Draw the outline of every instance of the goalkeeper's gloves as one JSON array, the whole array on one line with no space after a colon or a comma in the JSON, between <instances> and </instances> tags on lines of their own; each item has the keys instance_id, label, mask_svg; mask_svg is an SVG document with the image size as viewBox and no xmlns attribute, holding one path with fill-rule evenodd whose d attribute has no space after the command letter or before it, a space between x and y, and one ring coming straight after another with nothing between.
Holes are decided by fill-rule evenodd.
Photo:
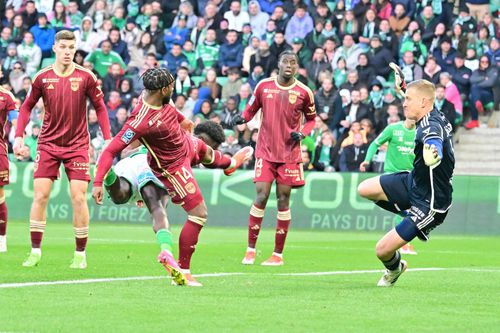
<instances>
[{"instance_id":1,"label":"goalkeeper's gloves","mask_svg":"<svg viewBox=\"0 0 500 333\"><path fill-rule=\"evenodd\" d=\"M430 144L424 144L423 151L423 156L425 164L430 167L434 166L440 162L441 161L441 157L439 155L438 150L434 144L428 145Z\"/></svg>"},{"instance_id":2,"label":"goalkeeper's gloves","mask_svg":"<svg viewBox=\"0 0 500 333\"><path fill-rule=\"evenodd\" d=\"M238 114L239 115L237 115L233 118L231 126L240 125L245 124L247 122L242 116Z\"/></svg>"},{"instance_id":3,"label":"goalkeeper's gloves","mask_svg":"<svg viewBox=\"0 0 500 333\"><path fill-rule=\"evenodd\" d=\"M301 132L292 132L291 135L291 137L293 140L298 142L304 139L305 137L305 135Z\"/></svg>"},{"instance_id":4,"label":"goalkeeper's gloves","mask_svg":"<svg viewBox=\"0 0 500 333\"><path fill-rule=\"evenodd\" d=\"M402 71L398 65L393 62L392 61L389 65L392 70L394 71L395 81L395 87L397 92L400 93L405 93L406 91L406 84L404 75Z\"/></svg>"}]
</instances>

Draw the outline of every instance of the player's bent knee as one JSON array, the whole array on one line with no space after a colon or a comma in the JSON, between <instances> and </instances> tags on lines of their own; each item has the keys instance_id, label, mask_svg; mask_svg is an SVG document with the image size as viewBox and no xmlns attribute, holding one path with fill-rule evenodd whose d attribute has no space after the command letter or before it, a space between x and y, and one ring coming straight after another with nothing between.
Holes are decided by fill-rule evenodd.
<instances>
[{"instance_id":1,"label":"player's bent knee","mask_svg":"<svg viewBox=\"0 0 500 333\"><path fill-rule=\"evenodd\" d=\"M391 255L393 251L390 245L383 239L377 242L375 249L376 254L378 258L382 259L386 258Z\"/></svg>"}]
</instances>

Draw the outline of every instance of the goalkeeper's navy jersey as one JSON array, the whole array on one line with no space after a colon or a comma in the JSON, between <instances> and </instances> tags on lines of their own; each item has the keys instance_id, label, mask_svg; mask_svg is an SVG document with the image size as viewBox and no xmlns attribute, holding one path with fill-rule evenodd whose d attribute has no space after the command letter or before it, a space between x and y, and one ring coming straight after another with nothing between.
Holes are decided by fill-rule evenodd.
<instances>
[{"instance_id":1,"label":"goalkeeper's navy jersey","mask_svg":"<svg viewBox=\"0 0 500 333\"><path fill-rule=\"evenodd\" d=\"M452 199L452 179L455 162L451 131L452 131L452 126L445 117L444 114L435 109L416 123L415 154L414 167L412 173L412 188L410 195L413 201L430 207L430 209L439 212L445 212L450 208ZM442 141L442 159L436 165L429 167L425 164L423 156L423 147L425 142L431 139Z\"/></svg>"}]
</instances>

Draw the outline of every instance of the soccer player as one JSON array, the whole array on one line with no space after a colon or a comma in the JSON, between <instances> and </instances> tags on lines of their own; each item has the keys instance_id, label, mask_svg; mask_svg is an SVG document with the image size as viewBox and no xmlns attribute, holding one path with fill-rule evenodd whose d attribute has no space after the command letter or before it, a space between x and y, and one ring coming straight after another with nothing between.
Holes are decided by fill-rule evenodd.
<instances>
[{"instance_id":1,"label":"soccer player","mask_svg":"<svg viewBox=\"0 0 500 333\"><path fill-rule=\"evenodd\" d=\"M391 173L405 171L409 172L413 168L415 140L415 121L411 119L407 118L404 120L387 126L382 132L370 145L364 161L360 164L360 171L365 172L367 167L380 146L387 142L388 144L384 165L384 173ZM403 254L417 254L412 244L408 243L403 246L399 251Z\"/></svg>"},{"instance_id":2,"label":"soccer player","mask_svg":"<svg viewBox=\"0 0 500 333\"><path fill-rule=\"evenodd\" d=\"M181 127L178 120L178 111L169 104L175 80L167 69L152 68L147 70L142 77L145 89L138 104L121 130L102 153L94 182L93 197L98 204L102 203L103 195L103 179L110 169L114 157L132 142L138 139L148 150L148 163L154 174L161 182L170 196L173 203L182 205L183 209L187 212L188 218L181 232L179 240L179 262L178 267L172 255L172 236L168 228L168 222L165 218L161 229L156 231L157 239L160 244L161 250L158 260L174 275L180 272L187 281L187 286L202 286L192 276L190 270L190 262L197 243L199 234L207 219L207 208L197 183L192 174L191 165L199 156L203 156L202 163L206 166L212 168L223 168L226 175L230 175L246 160L252 155L253 149L249 147L244 148L236 153L232 159L219 152L208 149L206 144L201 140L189 135Z\"/></svg>"},{"instance_id":3,"label":"soccer player","mask_svg":"<svg viewBox=\"0 0 500 333\"><path fill-rule=\"evenodd\" d=\"M7 146L5 140L5 128L9 114L17 109L15 101L15 98L11 92L0 86L0 252L7 252L7 240L6 235L8 211L7 210L7 206L5 200L4 186L9 184L9 162L7 154Z\"/></svg>"},{"instance_id":4,"label":"soccer player","mask_svg":"<svg viewBox=\"0 0 500 333\"><path fill-rule=\"evenodd\" d=\"M89 214L86 197L89 179L89 138L87 116L87 97L91 101L96 111L99 123L105 140L110 141L110 126L102 91L94 74L89 70L76 64L73 60L76 49L76 39L73 31L61 30L56 34L53 49L55 56L54 64L42 69L34 76L30 92L21 107L15 136L14 153L18 155L23 145L23 137L25 128L29 120L32 109L41 97L43 100L45 109L43 125L39 137L34 167L34 196L30 214L30 227L32 250L22 266L30 267L38 265L41 259L41 243L46 224L46 209L53 182L59 177L59 167L62 162L69 180L73 213L73 223L76 242L76 249L70 268L83 268L87 267L85 250L88 236L89 222Z\"/></svg>"},{"instance_id":5,"label":"soccer player","mask_svg":"<svg viewBox=\"0 0 500 333\"><path fill-rule=\"evenodd\" d=\"M250 265L255 263L256 244L272 184L276 180L276 191L278 206L277 222L274 251L270 258L261 264L268 266L278 266L284 264L282 253L291 219L289 203L292 188L303 187L304 179L300 147L300 141L312 130L316 114L313 94L309 88L294 78L298 68L298 56L291 51L285 51L280 54L278 64L279 72L277 77L265 79L259 82L242 115L235 116L234 124L242 124L251 120L260 109L262 109L262 120L256 150L255 176L253 180L256 185L257 196L250 210L248 233L248 246L242 264ZM302 128L304 116L306 121Z\"/></svg>"},{"instance_id":6,"label":"soccer player","mask_svg":"<svg viewBox=\"0 0 500 333\"><path fill-rule=\"evenodd\" d=\"M404 210L409 210L409 214L393 229L386 234L376 245L376 254L386 268L386 272L378 282L378 286L387 287L392 286L407 268L407 263L401 257L398 251L405 244L417 237L425 242L428 238L429 233L443 222L451 206L452 196L452 187L451 183L455 160L452 142L452 127L443 114L434 108L435 88L433 84L426 80L418 80L408 84L403 105L406 117L416 122L415 153L415 158L412 171L388 174L371 178L364 181L359 185L358 190L360 195L375 202L378 206L397 214Z\"/></svg>"}]
</instances>

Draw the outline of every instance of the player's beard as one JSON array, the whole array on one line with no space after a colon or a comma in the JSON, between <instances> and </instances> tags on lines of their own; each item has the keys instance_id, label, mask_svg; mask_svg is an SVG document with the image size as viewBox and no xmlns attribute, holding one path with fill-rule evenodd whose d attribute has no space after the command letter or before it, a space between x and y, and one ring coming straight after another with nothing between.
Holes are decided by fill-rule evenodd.
<instances>
[{"instance_id":1,"label":"player's beard","mask_svg":"<svg viewBox=\"0 0 500 333\"><path fill-rule=\"evenodd\" d=\"M171 97L172 96L163 96L162 100L162 104L164 105L168 105L170 103Z\"/></svg>"}]
</instances>

